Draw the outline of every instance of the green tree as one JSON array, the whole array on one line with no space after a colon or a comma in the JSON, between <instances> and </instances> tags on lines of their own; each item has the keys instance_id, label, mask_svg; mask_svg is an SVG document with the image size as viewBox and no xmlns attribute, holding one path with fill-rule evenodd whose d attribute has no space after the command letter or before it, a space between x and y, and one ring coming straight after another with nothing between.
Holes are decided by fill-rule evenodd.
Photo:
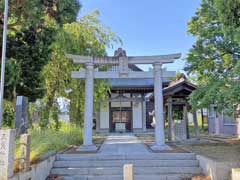
<instances>
[{"instance_id":1,"label":"green tree","mask_svg":"<svg viewBox=\"0 0 240 180\"><path fill-rule=\"evenodd\" d=\"M240 44L240 1L238 0L216 0L215 4L214 5L218 13L220 21L223 23L225 31L230 32L236 41L237 42Z\"/></svg>"},{"instance_id":2,"label":"green tree","mask_svg":"<svg viewBox=\"0 0 240 180\"><path fill-rule=\"evenodd\" d=\"M119 38L112 32L110 28L100 23L100 21L96 18L99 12L96 10L92 12L81 18L79 22L64 24L63 28L57 33L56 40L52 46L54 50L51 57L51 61L45 66L43 73L43 77L45 78L46 98L47 99L46 104L47 109L51 109L53 104L55 100L58 96L62 96L67 97L71 99L70 107L71 113L70 111L71 121L74 122L81 122L82 115L83 111L84 95L84 80L76 79L71 79L71 70L78 70L82 67L79 65L73 64L70 60L66 58L66 53L78 54L88 56L102 56L106 55L106 46L110 46L113 42L120 42ZM106 97L107 87L103 80L95 80L95 89L94 100L95 102ZM68 94L64 91L71 88L72 92Z\"/></svg>"},{"instance_id":3,"label":"green tree","mask_svg":"<svg viewBox=\"0 0 240 180\"><path fill-rule=\"evenodd\" d=\"M4 113L4 121L6 125L12 125L13 119L9 112L13 112L8 110L9 104L11 101L13 108L15 103L17 95L23 95L29 98L30 102L34 102L38 98L42 98L45 92L44 85L44 79L41 75L43 68L49 61L51 57L52 51L51 45L55 40L55 36L60 28L66 23L70 23L75 21L80 7L79 1L77 0L21 0L9 0L8 36L7 47L7 52L5 80L5 89L4 98L8 100L4 102ZM0 0L0 41L2 41L3 22L4 16L4 0ZM0 42L0 53L1 55L2 45ZM44 111L42 114L46 114Z\"/></svg>"},{"instance_id":4,"label":"green tree","mask_svg":"<svg viewBox=\"0 0 240 180\"><path fill-rule=\"evenodd\" d=\"M16 97L16 92L17 84L19 83L21 72L21 68L18 62L14 59L7 59L5 67L6 67L6 71L5 72L7 75L5 79L5 86L7 91L5 91L5 96L9 97L9 99L14 99L14 102L13 102L15 105L15 98L13 97Z\"/></svg>"},{"instance_id":5,"label":"green tree","mask_svg":"<svg viewBox=\"0 0 240 180\"><path fill-rule=\"evenodd\" d=\"M9 4L8 23L8 30L12 33L13 33L20 30L25 27L31 26L31 25L36 23L41 20L43 13L44 8L42 4L39 0L30 0L32 1L24 0L9 0ZM0 0L0 29L2 32L4 18L4 0ZM0 38L2 36L1 32Z\"/></svg>"},{"instance_id":6,"label":"green tree","mask_svg":"<svg viewBox=\"0 0 240 180\"><path fill-rule=\"evenodd\" d=\"M190 102L194 108L200 108L209 107L210 104L216 104L219 111L223 110L227 113L233 113L237 105L240 101L240 63L239 58L240 46L238 37L239 31L240 0L202 0L201 7L197 9L195 16L188 22L188 32L197 38L196 42L188 54L187 58L186 71L197 77L198 89L191 94Z\"/></svg>"},{"instance_id":7,"label":"green tree","mask_svg":"<svg viewBox=\"0 0 240 180\"><path fill-rule=\"evenodd\" d=\"M44 96L44 88L43 77L41 77L41 72L43 68L48 62L51 57L52 50L51 45L55 40L55 34L57 34L58 29L61 28L64 23L70 23L75 21L80 7L78 0L49 0L30 0L32 1L24 0L9 0L9 18L8 25L9 29L8 33L7 52L7 60L11 61L7 64L11 64L13 58L21 71L16 71L14 75L10 73L6 73L6 77L5 98L14 102L17 95L23 95L29 97L29 101L33 101ZM2 38L3 16L4 1L0 0L0 41ZM14 67L6 66L6 72L11 72ZM15 76L19 77L15 81L11 81ZM0 47L2 50L1 44Z\"/></svg>"},{"instance_id":8,"label":"green tree","mask_svg":"<svg viewBox=\"0 0 240 180\"><path fill-rule=\"evenodd\" d=\"M80 8L80 4L78 0L30 0L32 1L26 0L9 0L9 9L8 28L11 33L13 33L25 28L39 23L43 23L48 17L54 19L57 23L62 25L63 24L67 22L72 22L76 20L76 17L78 12ZM2 30L3 25L4 13L4 0L0 0L0 29Z\"/></svg>"}]
</instances>

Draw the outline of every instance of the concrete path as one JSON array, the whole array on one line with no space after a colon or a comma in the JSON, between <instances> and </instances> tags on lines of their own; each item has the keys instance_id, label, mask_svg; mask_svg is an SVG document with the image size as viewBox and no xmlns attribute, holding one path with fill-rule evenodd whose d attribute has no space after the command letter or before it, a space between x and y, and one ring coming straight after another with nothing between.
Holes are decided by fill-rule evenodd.
<instances>
[{"instance_id":1,"label":"concrete path","mask_svg":"<svg viewBox=\"0 0 240 180\"><path fill-rule=\"evenodd\" d=\"M117 134L115 135L109 135L104 142L101 147L99 151L100 154L119 155L140 154L150 154L150 153L147 148L143 143L143 142L136 137L136 136L129 134Z\"/></svg>"}]
</instances>

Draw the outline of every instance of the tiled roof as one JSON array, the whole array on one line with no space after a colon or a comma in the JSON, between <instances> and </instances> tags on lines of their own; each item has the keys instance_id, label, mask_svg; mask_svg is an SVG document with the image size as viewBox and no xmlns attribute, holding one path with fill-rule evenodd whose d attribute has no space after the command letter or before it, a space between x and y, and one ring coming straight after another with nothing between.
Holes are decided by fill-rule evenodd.
<instances>
[{"instance_id":1,"label":"tiled roof","mask_svg":"<svg viewBox=\"0 0 240 180\"><path fill-rule=\"evenodd\" d=\"M110 85L112 87L128 87L126 86L135 87L150 87L154 86L154 79L109 79ZM163 81L164 83L168 83L171 81L169 80L164 79Z\"/></svg>"}]
</instances>

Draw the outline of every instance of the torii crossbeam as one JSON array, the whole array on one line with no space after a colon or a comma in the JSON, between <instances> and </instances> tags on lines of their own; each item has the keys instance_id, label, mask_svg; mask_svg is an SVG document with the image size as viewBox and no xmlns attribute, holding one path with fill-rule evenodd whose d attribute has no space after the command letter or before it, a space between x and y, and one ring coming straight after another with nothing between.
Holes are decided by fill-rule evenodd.
<instances>
[{"instance_id":1,"label":"torii crossbeam","mask_svg":"<svg viewBox=\"0 0 240 180\"><path fill-rule=\"evenodd\" d=\"M98 78L102 79L109 78L154 78L154 87L155 109L155 117L156 121L155 130L155 143L152 147L152 149L157 150L165 150L170 148L165 145L163 107L162 80L164 78L175 77L175 72L171 71L165 71L161 68L163 64L172 63L177 59L181 57L180 53L176 54L153 56L131 56L127 57L125 51L120 48L115 53L115 57L94 57L82 56L67 54L66 56L71 59L72 59L74 63L86 64L86 69L82 69L79 71L72 71L72 78L85 78L85 100L84 123L84 138L83 145L80 146L78 150L81 151L95 151L97 150L96 146L92 143L92 136L93 114L93 98L94 78ZM145 72L129 71L128 64L152 64L154 68L154 71ZM119 70L115 72L105 71L100 71L94 70L94 65L119 65Z\"/></svg>"}]
</instances>

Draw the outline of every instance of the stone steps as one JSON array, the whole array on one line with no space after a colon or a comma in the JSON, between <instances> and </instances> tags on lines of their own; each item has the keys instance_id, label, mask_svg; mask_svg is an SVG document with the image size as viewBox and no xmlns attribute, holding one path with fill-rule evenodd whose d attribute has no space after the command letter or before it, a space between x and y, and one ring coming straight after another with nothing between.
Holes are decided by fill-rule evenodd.
<instances>
[{"instance_id":1,"label":"stone steps","mask_svg":"<svg viewBox=\"0 0 240 180\"><path fill-rule=\"evenodd\" d=\"M55 168L67 168L86 167L123 167L124 164L133 164L135 168L136 167L197 167L199 166L199 162L196 160L92 160L90 161L84 160L82 161L56 161L53 166Z\"/></svg>"},{"instance_id":2,"label":"stone steps","mask_svg":"<svg viewBox=\"0 0 240 180\"><path fill-rule=\"evenodd\" d=\"M112 175L121 175L123 172L123 168L121 167L101 167L93 168L95 167L89 168L53 168L51 172L52 174L65 175ZM153 175L170 174L196 174L201 173L201 169L198 167L170 167L172 168L166 167L135 167L134 170L134 174L138 175L155 174Z\"/></svg>"},{"instance_id":3,"label":"stone steps","mask_svg":"<svg viewBox=\"0 0 240 180\"><path fill-rule=\"evenodd\" d=\"M61 154L57 155L56 160L51 171L51 175L57 175L65 180L123 180L123 168L124 164L134 164L134 172L135 180L179 180L185 177L185 178L190 177L195 174L200 174L202 171L194 153L153 153L149 154L120 155L87 154Z\"/></svg>"},{"instance_id":4,"label":"stone steps","mask_svg":"<svg viewBox=\"0 0 240 180\"><path fill-rule=\"evenodd\" d=\"M134 177L135 179L133 180L181 180L183 178L189 178L193 175L191 174L166 174L162 175L135 175ZM65 180L123 180L123 176L121 175L110 175L108 176L59 176L61 177Z\"/></svg>"},{"instance_id":5,"label":"stone steps","mask_svg":"<svg viewBox=\"0 0 240 180\"><path fill-rule=\"evenodd\" d=\"M194 160L196 159L196 155L193 153L158 153L154 154L142 154L124 155L113 155L95 154L61 154L57 155L56 160L62 160L62 161L66 160L73 161L92 160L151 160L149 159L158 160Z\"/></svg>"}]
</instances>

